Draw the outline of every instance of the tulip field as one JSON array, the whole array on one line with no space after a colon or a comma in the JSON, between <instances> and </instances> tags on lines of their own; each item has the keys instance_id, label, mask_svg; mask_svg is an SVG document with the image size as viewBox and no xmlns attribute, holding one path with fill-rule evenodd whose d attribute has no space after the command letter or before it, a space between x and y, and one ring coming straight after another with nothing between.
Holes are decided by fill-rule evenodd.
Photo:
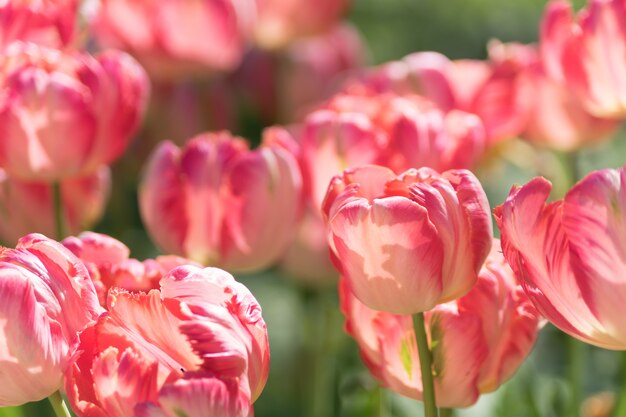
<instances>
[{"instance_id":1,"label":"tulip field","mask_svg":"<svg viewBox=\"0 0 626 417\"><path fill-rule=\"evenodd\" d=\"M0 0L0 417L626 417L626 115L626 0L211 0Z\"/></svg>"}]
</instances>

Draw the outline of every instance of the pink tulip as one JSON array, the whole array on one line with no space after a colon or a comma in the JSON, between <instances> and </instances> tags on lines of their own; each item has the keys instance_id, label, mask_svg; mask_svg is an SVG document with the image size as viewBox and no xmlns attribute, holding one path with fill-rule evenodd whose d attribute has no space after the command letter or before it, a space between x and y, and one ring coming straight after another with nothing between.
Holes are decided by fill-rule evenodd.
<instances>
[{"instance_id":1,"label":"pink tulip","mask_svg":"<svg viewBox=\"0 0 626 417\"><path fill-rule=\"evenodd\" d=\"M458 300L436 306L432 311L426 312L426 326L432 348L434 376L437 405L441 407L464 407L474 404L480 394L493 391L512 376L531 350L539 329L539 317L534 307L520 286L516 284L512 270L508 266L500 252L498 241L480 272L476 286L466 295ZM346 317L346 330L359 344L361 355L372 374L391 390L412 398L422 399L421 375L412 318L370 309L360 302L351 291L347 280L343 279L340 284L341 308Z\"/></svg>"},{"instance_id":2,"label":"pink tulip","mask_svg":"<svg viewBox=\"0 0 626 417\"><path fill-rule=\"evenodd\" d=\"M505 256L533 302L546 318L567 333L587 343L609 349L626 350L626 324L623 319L625 289L622 282L626 268L624 252L626 248L622 223L626 198L626 167L617 170L607 169L593 172L575 185L562 200L546 204L552 185L543 178L535 178L522 187L514 187L504 204L496 208L495 215L502 233L502 247Z\"/></svg>"},{"instance_id":3,"label":"pink tulip","mask_svg":"<svg viewBox=\"0 0 626 417\"><path fill-rule=\"evenodd\" d=\"M249 416L250 403L259 396L265 384L269 368L269 349L266 327L261 315L261 309L251 293L224 271L214 268L203 269L193 266L181 266L170 271L161 281L161 290L153 290L147 293L130 293L120 289L111 289L108 299L108 314L102 316L97 323L87 328L80 336L79 350L66 374L65 387L70 404L79 417L90 416L130 417L135 416L176 416L182 411L189 416Z\"/></svg>"},{"instance_id":4,"label":"pink tulip","mask_svg":"<svg viewBox=\"0 0 626 417\"><path fill-rule=\"evenodd\" d=\"M143 261L129 258L130 250L121 242L109 236L92 232L84 232L76 237L69 237L63 240L62 244L73 252L88 268L101 305L106 307L106 297L110 288L117 287L133 292L142 291L146 292L152 289L158 289L161 278L168 272L176 267L183 265L198 265L193 262L184 258L171 255L159 256L154 259L147 259Z\"/></svg>"},{"instance_id":5,"label":"pink tulip","mask_svg":"<svg viewBox=\"0 0 626 417\"><path fill-rule=\"evenodd\" d=\"M460 111L444 112L432 102L420 96L385 93L377 94L358 90L336 95L319 110L310 114L303 123L301 138L304 177L306 188L310 193L314 207L320 207L330 179L347 168L367 164L379 164L387 166L396 172L401 172L413 167L426 166L439 171L457 168L469 168L482 156L485 149L485 132L481 122L476 116Z\"/></svg>"},{"instance_id":6,"label":"pink tulip","mask_svg":"<svg viewBox=\"0 0 626 417\"><path fill-rule=\"evenodd\" d=\"M522 71L537 60L536 54L532 48L517 44L503 44L493 40L489 46L489 61L469 60L450 61L447 57L435 52L421 52L408 55L401 60L388 63L371 70L354 83L379 93L392 92L403 95L412 94L419 94L434 102L444 113L454 109L473 114L480 118L484 127L488 144L493 144L503 139L513 137L519 134L525 126L532 101L532 89Z\"/></svg>"},{"instance_id":7,"label":"pink tulip","mask_svg":"<svg viewBox=\"0 0 626 417\"><path fill-rule=\"evenodd\" d=\"M64 372L73 353L77 334L103 311L98 304L96 294L85 266L62 245L39 234L31 234L21 238L15 249L0 248L0 321L2 325L0 329L0 406L13 406L45 398L61 388Z\"/></svg>"},{"instance_id":8,"label":"pink tulip","mask_svg":"<svg viewBox=\"0 0 626 417\"><path fill-rule=\"evenodd\" d=\"M8 176L4 170L0 169L0 235L0 239L7 244L13 245L22 236L34 231L48 235L54 235L55 231L52 189L49 184L25 182ZM70 233L77 233L88 228L93 225L103 216L111 185L110 171L108 167L102 166L94 174L80 178L70 178L61 182L61 190L64 219L64 224Z\"/></svg>"},{"instance_id":9,"label":"pink tulip","mask_svg":"<svg viewBox=\"0 0 626 417\"><path fill-rule=\"evenodd\" d=\"M555 78L564 80L568 87L573 91L589 112L599 117L614 118L626 116L626 7L622 0L590 0L586 8L580 11L576 19L573 15L571 4L565 0L552 0L546 8L541 27L541 53L550 75Z\"/></svg>"},{"instance_id":10,"label":"pink tulip","mask_svg":"<svg viewBox=\"0 0 626 417\"><path fill-rule=\"evenodd\" d=\"M77 16L78 4L76 0L22 0L18 1L4 0L0 6L0 49L5 49L12 41L28 41L51 47L61 48L69 44L75 33L75 23Z\"/></svg>"},{"instance_id":11,"label":"pink tulip","mask_svg":"<svg viewBox=\"0 0 626 417\"><path fill-rule=\"evenodd\" d=\"M428 168L412 169L398 176L388 169L380 166L364 166L345 171L331 181L324 204L324 212L328 227L328 239L332 254L341 274L346 277L356 297L370 308L397 314L413 314L429 310L438 304L455 299L467 293L476 282L477 275L491 247L492 229L487 198L478 181L468 170L451 170L440 174Z\"/></svg>"},{"instance_id":12,"label":"pink tulip","mask_svg":"<svg viewBox=\"0 0 626 417\"><path fill-rule=\"evenodd\" d=\"M54 50L32 44L14 43L0 57L0 85L3 92L0 102L0 164L10 176L31 181L57 181L68 177L88 175L121 155L138 126L144 111L148 90L146 75L133 59L126 55L112 51L104 52L96 58L76 52Z\"/></svg>"},{"instance_id":13,"label":"pink tulip","mask_svg":"<svg viewBox=\"0 0 626 417\"><path fill-rule=\"evenodd\" d=\"M199 135L191 139L182 150L170 142L163 142L153 154L148 164L140 189L140 208L143 220L154 241L166 252L181 255L204 264L216 265L235 270L257 270L270 265L282 255L292 238L301 210L301 176L295 157L278 144L267 144L252 152L245 141L223 132Z\"/></svg>"},{"instance_id":14,"label":"pink tulip","mask_svg":"<svg viewBox=\"0 0 626 417\"><path fill-rule=\"evenodd\" d=\"M295 40L303 37L317 35L326 31L336 24L347 11L350 4L350 0L322 0L315 2L304 0L256 0L258 11L258 17L254 30L254 34L257 44L266 49L279 49L284 47Z\"/></svg>"},{"instance_id":15,"label":"pink tulip","mask_svg":"<svg viewBox=\"0 0 626 417\"><path fill-rule=\"evenodd\" d=\"M239 63L245 48L245 36L251 30L255 15L254 0L192 0L183 2L172 0L102 0L100 8L93 21L93 29L97 37L104 45L125 50L134 55L147 69L151 76L164 80L193 76L202 76L214 71L225 71L234 69Z\"/></svg>"},{"instance_id":16,"label":"pink tulip","mask_svg":"<svg viewBox=\"0 0 626 417\"><path fill-rule=\"evenodd\" d=\"M605 139L617 130L619 124L617 120L604 119L593 116L587 111L568 85L549 78L541 66L537 65L527 71L534 93L533 105L530 110L527 124L521 136L525 139L537 144L561 151L572 151Z\"/></svg>"}]
</instances>

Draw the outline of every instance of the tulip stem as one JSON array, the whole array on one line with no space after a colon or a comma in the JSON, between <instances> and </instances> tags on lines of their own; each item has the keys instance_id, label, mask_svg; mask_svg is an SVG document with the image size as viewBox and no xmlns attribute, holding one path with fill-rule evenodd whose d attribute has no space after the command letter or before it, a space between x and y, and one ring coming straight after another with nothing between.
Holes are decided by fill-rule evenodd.
<instances>
[{"instance_id":1,"label":"tulip stem","mask_svg":"<svg viewBox=\"0 0 626 417\"><path fill-rule=\"evenodd\" d=\"M436 405L432 369L432 356L429 348L425 325L424 314L425 313L421 312L413 315L413 319L422 377L423 398L425 417L437 417L438 413Z\"/></svg>"},{"instance_id":2,"label":"tulip stem","mask_svg":"<svg viewBox=\"0 0 626 417\"><path fill-rule=\"evenodd\" d=\"M72 417L64 401L62 396L58 390L48 397L48 399L53 409L56 416L59 417Z\"/></svg>"},{"instance_id":3,"label":"tulip stem","mask_svg":"<svg viewBox=\"0 0 626 417\"><path fill-rule=\"evenodd\" d=\"M55 228L56 238L59 241L65 237L65 231L63 217L63 208L61 192L61 186L59 181L52 183L51 187L52 187L53 200L54 210Z\"/></svg>"},{"instance_id":4,"label":"tulip stem","mask_svg":"<svg viewBox=\"0 0 626 417\"><path fill-rule=\"evenodd\" d=\"M438 411L440 411L440 413L439 417L453 417L454 415L454 409L448 408L442 408Z\"/></svg>"},{"instance_id":5,"label":"tulip stem","mask_svg":"<svg viewBox=\"0 0 626 417\"><path fill-rule=\"evenodd\" d=\"M616 401L615 406L611 415L613 417L626 417L626 350L621 353L621 365L620 374L618 379L620 382L620 389Z\"/></svg>"},{"instance_id":6,"label":"tulip stem","mask_svg":"<svg viewBox=\"0 0 626 417\"><path fill-rule=\"evenodd\" d=\"M584 344L573 337L567 336L569 362L568 365L568 373L571 396L570 411L569 415L578 417L580 408L582 395L582 384L583 366L585 357Z\"/></svg>"}]
</instances>

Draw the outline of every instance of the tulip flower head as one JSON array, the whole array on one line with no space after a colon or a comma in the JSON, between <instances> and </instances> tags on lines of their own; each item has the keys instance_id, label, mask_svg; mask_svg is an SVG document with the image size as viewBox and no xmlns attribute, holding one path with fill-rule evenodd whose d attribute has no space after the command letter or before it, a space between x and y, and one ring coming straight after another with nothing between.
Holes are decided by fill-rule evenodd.
<instances>
[{"instance_id":1,"label":"tulip flower head","mask_svg":"<svg viewBox=\"0 0 626 417\"><path fill-rule=\"evenodd\" d=\"M75 33L75 23L77 16L78 2L74 0L31 0L9 1L5 0L0 5L0 49L4 50L13 41L27 41L55 48L62 48L71 42Z\"/></svg>"},{"instance_id":2,"label":"tulip flower head","mask_svg":"<svg viewBox=\"0 0 626 417\"><path fill-rule=\"evenodd\" d=\"M224 271L214 268L203 269L189 265L173 269L161 280L160 289L144 293L130 293L121 289L111 289L107 301L108 313L81 333L78 353L67 371L65 386L70 404L78 416L105 415L113 417L151 416L178 416L201 417L209 415L245 417L251 414L251 404L260 394L266 382L269 368L269 349L266 326L261 315L261 309L251 293Z\"/></svg>"},{"instance_id":3,"label":"tulip flower head","mask_svg":"<svg viewBox=\"0 0 626 417\"><path fill-rule=\"evenodd\" d=\"M551 77L565 82L590 113L598 117L613 118L623 118L626 114L626 57L622 51L626 46L626 6L622 0L589 0L586 7L574 16L570 2L566 0L551 0L546 7L541 25L540 45L542 57Z\"/></svg>"},{"instance_id":4,"label":"tulip flower head","mask_svg":"<svg viewBox=\"0 0 626 417\"><path fill-rule=\"evenodd\" d=\"M397 314L413 314L429 310L438 304L452 300L466 294L474 284L492 243L492 229L488 202L482 187L473 174L465 170L450 170L440 174L428 168L412 169L398 176L388 169L380 166L364 166L347 170L332 180L323 207L326 221L331 255L340 272L348 281L356 297L369 308Z\"/></svg>"},{"instance_id":5,"label":"tulip flower head","mask_svg":"<svg viewBox=\"0 0 626 417\"><path fill-rule=\"evenodd\" d=\"M114 51L106 51L95 57L77 52L56 50L33 44L15 42L0 57L0 85L3 92L0 100L0 165L10 176L30 181L57 181L70 177L89 175L105 164L109 164L125 150L143 115L148 93L148 83L146 73L130 56Z\"/></svg>"},{"instance_id":6,"label":"tulip flower head","mask_svg":"<svg viewBox=\"0 0 626 417\"><path fill-rule=\"evenodd\" d=\"M558 328L583 341L603 348L621 350L626 349L626 324L624 320L624 291L626 236L623 221L626 210L626 166L619 169L608 169L592 172L570 189L563 199L546 204L551 188L550 182L543 178L535 178L522 187L513 187L505 203L495 209L495 216L501 231L503 253L533 302L541 313Z\"/></svg>"},{"instance_id":7,"label":"tulip flower head","mask_svg":"<svg viewBox=\"0 0 626 417\"><path fill-rule=\"evenodd\" d=\"M185 265L197 265L192 261L173 255L158 256L154 259L148 259L141 261L129 257L130 251L128 247L118 240L106 235L92 232L84 232L76 237L69 237L63 240L62 244L75 254L87 267L96 290L101 306L106 307L106 299L109 289L116 287L133 292L141 291L146 292L152 289L158 289L160 280L168 272L178 266Z\"/></svg>"},{"instance_id":8,"label":"tulip flower head","mask_svg":"<svg viewBox=\"0 0 626 417\"><path fill-rule=\"evenodd\" d=\"M302 180L295 157L279 144L266 144L252 152L245 141L223 132L200 135L191 139L182 150L170 142L164 142L156 150L149 161L140 190L140 208L143 220L154 241L165 251L183 256L203 264L210 264L238 270L252 270L264 268L277 260L292 239L302 206Z\"/></svg>"},{"instance_id":9,"label":"tulip flower head","mask_svg":"<svg viewBox=\"0 0 626 417\"><path fill-rule=\"evenodd\" d=\"M144 65L152 77L161 80L168 80L193 76L203 76L214 71L232 70L239 64L245 48L245 38L255 20L255 5L253 0L189 0L185 1L139 0L103 0L93 20L92 28L98 39L103 45L124 50L130 53Z\"/></svg>"},{"instance_id":10,"label":"tulip flower head","mask_svg":"<svg viewBox=\"0 0 626 417\"><path fill-rule=\"evenodd\" d=\"M15 249L5 248L0 249L0 330L0 406L14 406L42 399L49 396L62 387L63 376L75 348L78 333L97 318L103 310L98 303L96 293L86 268L71 252L58 243L39 234L30 234L20 239Z\"/></svg>"},{"instance_id":11,"label":"tulip flower head","mask_svg":"<svg viewBox=\"0 0 626 417\"><path fill-rule=\"evenodd\" d=\"M497 241L481 271L476 285L468 294L455 301L440 305L425 313L427 331L432 349L435 390L438 407L466 407L475 403L480 394L493 391L512 376L532 349L539 330L539 315L521 287L517 284L513 272L500 254ZM341 307L346 319L346 330L358 342L362 357L372 374L391 390L412 398L422 399L422 382L412 318L370 309L358 300L352 292L348 280L342 279L340 286Z\"/></svg>"}]
</instances>

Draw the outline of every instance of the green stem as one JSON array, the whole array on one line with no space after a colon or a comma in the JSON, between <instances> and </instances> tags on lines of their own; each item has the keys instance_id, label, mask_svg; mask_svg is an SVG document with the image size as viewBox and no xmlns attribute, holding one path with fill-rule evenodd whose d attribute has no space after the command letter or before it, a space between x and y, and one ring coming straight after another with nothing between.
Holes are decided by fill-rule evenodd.
<instances>
[{"instance_id":1,"label":"green stem","mask_svg":"<svg viewBox=\"0 0 626 417\"><path fill-rule=\"evenodd\" d=\"M580 411L580 407L582 399L582 382L584 359L585 357L584 344L573 337L567 336L568 360L568 377L571 394L570 411L568 415L573 416L578 416Z\"/></svg>"},{"instance_id":2,"label":"green stem","mask_svg":"<svg viewBox=\"0 0 626 417\"><path fill-rule=\"evenodd\" d=\"M387 403L385 390L382 386L378 386L377 389L377 417L388 417L391 415L387 407Z\"/></svg>"},{"instance_id":3,"label":"green stem","mask_svg":"<svg viewBox=\"0 0 626 417\"><path fill-rule=\"evenodd\" d=\"M448 408L442 408L438 411L440 411L439 417L453 417L454 415L454 409Z\"/></svg>"},{"instance_id":4,"label":"green stem","mask_svg":"<svg viewBox=\"0 0 626 417\"><path fill-rule=\"evenodd\" d=\"M56 392L49 396L48 399L53 409L56 416L59 417L72 417L64 401L62 396L58 390Z\"/></svg>"},{"instance_id":5,"label":"green stem","mask_svg":"<svg viewBox=\"0 0 626 417\"><path fill-rule=\"evenodd\" d=\"M319 291L312 291L309 295L310 307L307 312L312 339L309 339L309 347L313 349L310 357L312 369L309 392L311 417L327 417L335 414L333 397L335 372L336 365L332 347L334 337L333 332L334 328L333 324L335 307L330 305L325 294Z\"/></svg>"},{"instance_id":6,"label":"green stem","mask_svg":"<svg viewBox=\"0 0 626 417\"><path fill-rule=\"evenodd\" d=\"M579 153L576 151L572 151L564 154L566 166L567 171L569 175L570 185L571 186L581 179L581 174L579 164Z\"/></svg>"},{"instance_id":7,"label":"green stem","mask_svg":"<svg viewBox=\"0 0 626 417\"><path fill-rule=\"evenodd\" d=\"M437 417L438 413L436 405L432 369L432 356L429 348L424 319L424 313L413 314L413 319L417 345L421 369L425 417Z\"/></svg>"},{"instance_id":8,"label":"green stem","mask_svg":"<svg viewBox=\"0 0 626 417\"><path fill-rule=\"evenodd\" d=\"M55 231L57 240L62 240L65 236L65 231L63 217L63 207L60 182L55 182L51 184L52 189L54 210L55 227Z\"/></svg>"},{"instance_id":9,"label":"green stem","mask_svg":"<svg viewBox=\"0 0 626 417\"><path fill-rule=\"evenodd\" d=\"M626 350L621 353L620 385L620 389L616 401L615 407L611 415L613 417L626 417Z\"/></svg>"}]
</instances>

